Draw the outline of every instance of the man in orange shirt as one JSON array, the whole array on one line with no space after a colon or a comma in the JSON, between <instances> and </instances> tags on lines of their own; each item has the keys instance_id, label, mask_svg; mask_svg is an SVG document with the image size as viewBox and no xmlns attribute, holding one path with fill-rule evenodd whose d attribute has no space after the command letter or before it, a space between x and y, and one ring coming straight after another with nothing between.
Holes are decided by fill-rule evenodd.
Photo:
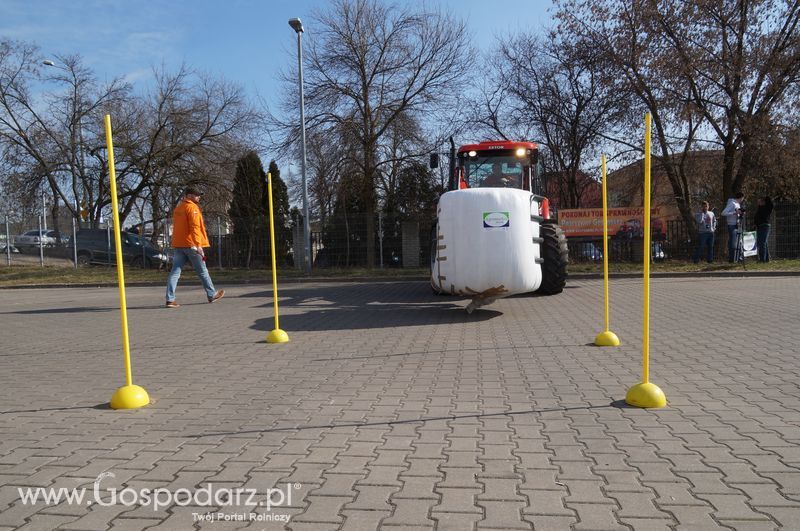
<instances>
[{"instance_id":1,"label":"man in orange shirt","mask_svg":"<svg viewBox=\"0 0 800 531\"><path fill-rule=\"evenodd\" d=\"M189 261L198 275L206 292L209 303L213 303L224 296L224 290L216 291L205 264L205 257L203 247L210 247L199 203L202 194L195 187L188 187L184 192L184 199L175 209L173 215L173 227L172 246L174 250L173 266L168 278L166 294L166 308L176 308L180 306L175 299L175 293L182 268Z\"/></svg>"}]
</instances>

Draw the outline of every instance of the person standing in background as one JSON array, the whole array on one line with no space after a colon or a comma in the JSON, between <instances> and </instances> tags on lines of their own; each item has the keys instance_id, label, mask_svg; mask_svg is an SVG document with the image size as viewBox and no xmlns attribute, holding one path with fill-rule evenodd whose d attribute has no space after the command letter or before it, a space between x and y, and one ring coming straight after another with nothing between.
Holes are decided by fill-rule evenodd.
<instances>
[{"instance_id":1,"label":"person standing in background","mask_svg":"<svg viewBox=\"0 0 800 531\"><path fill-rule=\"evenodd\" d=\"M774 207L772 199L768 196L764 196L758 199L758 204L755 216L755 222L757 233L757 249L759 262L769 262L770 258L768 244L768 239L771 227L770 223L771 219L771 215Z\"/></svg>"},{"instance_id":2,"label":"person standing in background","mask_svg":"<svg viewBox=\"0 0 800 531\"><path fill-rule=\"evenodd\" d=\"M733 197L728 199L725 209L720 214L726 217L728 237L728 260L731 264L737 259L736 255L738 238L738 232L740 219L744 212L743 205L744 193L738 192Z\"/></svg>"},{"instance_id":3,"label":"person standing in background","mask_svg":"<svg viewBox=\"0 0 800 531\"><path fill-rule=\"evenodd\" d=\"M698 232L698 243L693 256L693 263L699 263L701 254L705 250L706 259L708 263L713 263L714 236L717 225L717 221L713 212L709 210L709 203L703 200L701 212L695 214Z\"/></svg>"}]
</instances>

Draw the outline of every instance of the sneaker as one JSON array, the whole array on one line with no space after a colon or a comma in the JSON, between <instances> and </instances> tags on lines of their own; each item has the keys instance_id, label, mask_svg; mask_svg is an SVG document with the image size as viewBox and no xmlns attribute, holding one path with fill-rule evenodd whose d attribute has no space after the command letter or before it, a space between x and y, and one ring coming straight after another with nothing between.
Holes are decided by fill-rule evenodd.
<instances>
[{"instance_id":1,"label":"sneaker","mask_svg":"<svg viewBox=\"0 0 800 531\"><path fill-rule=\"evenodd\" d=\"M225 292L224 290L217 290L213 297L209 297L208 300L209 303L212 303L220 299L224 296Z\"/></svg>"},{"instance_id":2,"label":"sneaker","mask_svg":"<svg viewBox=\"0 0 800 531\"><path fill-rule=\"evenodd\" d=\"M174 301L167 301L165 307L168 308L179 308L180 306L177 302L173 300Z\"/></svg>"}]
</instances>

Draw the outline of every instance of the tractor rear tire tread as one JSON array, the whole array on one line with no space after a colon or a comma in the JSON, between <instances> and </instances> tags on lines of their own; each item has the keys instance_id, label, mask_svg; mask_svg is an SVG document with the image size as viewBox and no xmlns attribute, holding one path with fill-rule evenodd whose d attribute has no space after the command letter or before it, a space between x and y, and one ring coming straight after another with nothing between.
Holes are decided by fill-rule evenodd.
<instances>
[{"instance_id":1,"label":"tractor rear tire tread","mask_svg":"<svg viewBox=\"0 0 800 531\"><path fill-rule=\"evenodd\" d=\"M540 236L544 238L544 242L541 246L544 262L542 266L542 283L536 293L547 295L554 295L562 292L568 275L567 268L569 261L569 255L567 241L563 231L559 226L550 220L546 220L540 227Z\"/></svg>"}]
</instances>

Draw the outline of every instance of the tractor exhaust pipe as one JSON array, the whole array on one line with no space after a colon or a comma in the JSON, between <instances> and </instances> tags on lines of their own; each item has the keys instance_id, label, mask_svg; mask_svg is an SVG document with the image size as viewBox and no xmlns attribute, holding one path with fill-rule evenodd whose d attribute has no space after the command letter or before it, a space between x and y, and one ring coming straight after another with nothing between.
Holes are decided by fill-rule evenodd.
<instances>
[{"instance_id":1,"label":"tractor exhaust pipe","mask_svg":"<svg viewBox=\"0 0 800 531\"><path fill-rule=\"evenodd\" d=\"M451 135L449 138L450 145L449 158L449 175L448 190L454 190L458 189L456 179L456 148L453 137Z\"/></svg>"}]
</instances>

